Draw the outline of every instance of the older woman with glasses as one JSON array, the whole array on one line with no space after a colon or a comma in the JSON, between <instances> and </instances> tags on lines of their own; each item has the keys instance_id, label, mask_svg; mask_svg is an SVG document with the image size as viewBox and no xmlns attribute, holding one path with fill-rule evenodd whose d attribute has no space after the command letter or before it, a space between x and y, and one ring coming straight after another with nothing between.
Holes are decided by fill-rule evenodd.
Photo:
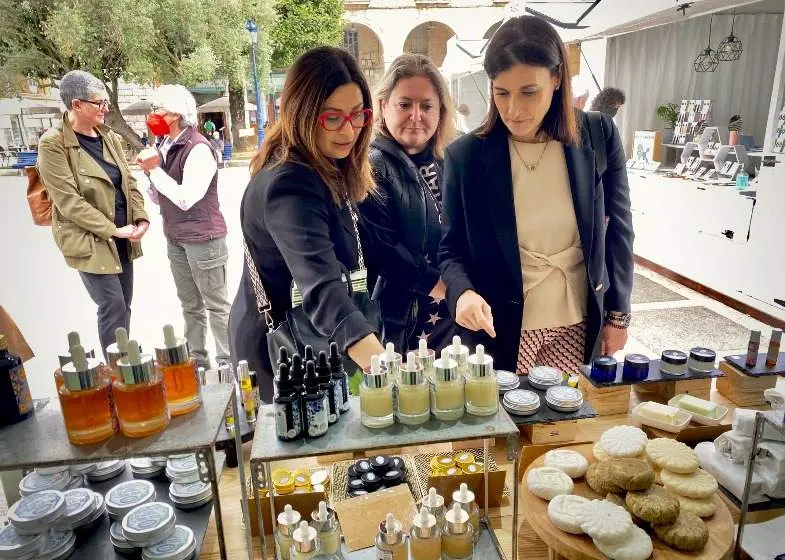
<instances>
[{"instance_id":1,"label":"older woman with glasses","mask_svg":"<svg viewBox=\"0 0 785 560\"><path fill-rule=\"evenodd\" d=\"M98 307L98 329L102 349L114 342L114 330L120 326L129 330L133 287L133 260L142 255L140 242L150 224L144 209L144 202L126 162L120 137L103 123L110 106L105 87L99 79L84 71L71 71L63 77L60 84L60 96L67 109L62 120L44 134L39 141L39 173L53 204L52 221L53 236L68 266L77 270L90 296Z\"/></svg>"}]
</instances>

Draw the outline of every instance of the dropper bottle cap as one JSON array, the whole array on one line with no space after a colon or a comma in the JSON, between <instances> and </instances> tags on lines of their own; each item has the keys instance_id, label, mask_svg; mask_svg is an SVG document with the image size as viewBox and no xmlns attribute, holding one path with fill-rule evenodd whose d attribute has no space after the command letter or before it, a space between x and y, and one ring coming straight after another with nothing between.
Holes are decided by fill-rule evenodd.
<instances>
[{"instance_id":1,"label":"dropper bottle cap","mask_svg":"<svg viewBox=\"0 0 785 560\"><path fill-rule=\"evenodd\" d=\"M369 388L382 388L388 385L387 367L382 366L380 358L377 354L371 357L371 368L369 372L365 372L363 378L364 384Z\"/></svg>"},{"instance_id":2,"label":"dropper bottle cap","mask_svg":"<svg viewBox=\"0 0 785 560\"><path fill-rule=\"evenodd\" d=\"M394 344L392 342L388 342L383 353L379 356L381 365L387 368L388 375L392 375L394 379L396 379L402 362L402 357L400 353L395 352Z\"/></svg>"},{"instance_id":3,"label":"dropper bottle cap","mask_svg":"<svg viewBox=\"0 0 785 560\"><path fill-rule=\"evenodd\" d=\"M331 372L334 376L338 375L342 375L344 372L343 361L338 350L338 346L335 342L331 342L329 346L329 356L328 360Z\"/></svg>"},{"instance_id":4,"label":"dropper bottle cap","mask_svg":"<svg viewBox=\"0 0 785 560\"><path fill-rule=\"evenodd\" d=\"M460 364L465 364L467 361L470 353L469 348L461 343L461 336L455 335L452 339L452 344L447 347L448 354Z\"/></svg>"},{"instance_id":5,"label":"dropper bottle cap","mask_svg":"<svg viewBox=\"0 0 785 560\"><path fill-rule=\"evenodd\" d=\"M290 373L293 384L297 385L301 385L304 377L305 372L304 367L304 363L302 357L297 353L292 354L291 362Z\"/></svg>"},{"instance_id":6,"label":"dropper bottle cap","mask_svg":"<svg viewBox=\"0 0 785 560\"><path fill-rule=\"evenodd\" d=\"M118 327L115 331L115 342L109 345L106 349L106 354L109 368L113 371L115 371L119 368L118 363L119 359L125 356L127 352L127 346L129 339L127 330L123 327Z\"/></svg>"},{"instance_id":7,"label":"dropper bottle cap","mask_svg":"<svg viewBox=\"0 0 785 560\"><path fill-rule=\"evenodd\" d=\"M320 501L317 510L314 510L311 515L312 521L312 525L319 533L331 531L335 526L337 521L334 510L327 507L327 503L324 501Z\"/></svg>"},{"instance_id":8,"label":"dropper bottle cap","mask_svg":"<svg viewBox=\"0 0 785 560\"><path fill-rule=\"evenodd\" d=\"M461 483L458 490L453 493L453 501L464 506L468 506L475 501L475 496L473 492L468 489L467 483Z\"/></svg>"},{"instance_id":9,"label":"dropper bottle cap","mask_svg":"<svg viewBox=\"0 0 785 560\"><path fill-rule=\"evenodd\" d=\"M436 380L442 382L458 380L459 376L458 367L458 362L449 355L449 350L446 348L442 350L441 357L434 362Z\"/></svg>"},{"instance_id":10,"label":"dropper bottle cap","mask_svg":"<svg viewBox=\"0 0 785 560\"><path fill-rule=\"evenodd\" d=\"M164 347L156 347L156 357L160 366L165 367L181 364L187 362L189 358L189 350L186 338L180 338L176 337L173 326L168 324L163 327L164 339Z\"/></svg>"},{"instance_id":11,"label":"dropper bottle cap","mask_svg":"<svg viewBox=\"0 0 785 560\"><path fill-rule=\"evenodd\" d=\"M436 488L430 487L428 493L423 499L423 505L427 506L432 511L436 509L440 508L444 506L445 502L444 498L438 494Z\"/></svg>"},{"instance_id":12,"label":"dropper bottle cap","mask_svg":"<svg viewBox=\"0 0 785 560\"><path fill-rule=\"evenodd\" d=\"M436 527L437 521L435 516L429 513L426 507L422 506L418 514L415 516L413 524L413 531L417 537L425 539L433 537L436 531Z\"/></svg>"},{"instance_id":13,"label":"dropper bottle cap","mask_svg":"<svg viewBox=\"0 0 785 560\"><path fill-rule=\"evenodd\" d=\"M423 378L423 368L417 361L415 352L407 352L407 359L405 364L401 365L400 370L401 374L400 381L402 385L418 385L422 384Z\"/></svg>"},{"instance_id":14,"label":"dropper bottle cap","mask_svg":"<svg viewBox=\"0 0 785 560\"><path fill-rule=\"evenodd\" d=\"M324 351L320 351L318 355L318 359L315 370L317 375L322 383L329 382L332 378L332 376L327 357L327 355Z\"/></svg>"},{"instance_id":15,"label":"dropper bottle cap","mask_svg":"<svg viewBox=\"0 0 785 560\"><path fill-rule=\"evenodd\" d=\"M292 382L290 378L290 374L289 367L284 362L278 365L278 374L275 379L278 395L283 396L288 396L292 391Z\"/></svg>"},{"instance_id":16,"label":"dropper bottle cap","mask_svg":"<svg viewBox=\"0 0 785 560\"><path fill-rule=\"evenodd\" d=\"M299 525L293 534L293 544L296 551L305 553L318 551L319 547L319 542L317 530L312 527L310 527L306 521L301 521Z\"/></svg>"},{"instance_id":17,"label":"dropper bottle cap","mask_svg":"<svg viewBox=\"0 0 785 560\"><path fill-rule=\"evenodd\" d=\"M465 534L468 530L470 515L462 509L460 505L456 503L446 514L445 517L448 532L452 534Z\"/></svg>"},{"instance_id":18,"label":"dropper bottle cap","mask_svg":"<svg viewBox=\"0 0 785 560\"><path fill-rule=\"evenodd\" d=\"M127 385L133 385L150 381L155 378L156 372L153 358L151 355L141 354L138 343L131 339L127 344L127 355L119 360L118 364L123 381Z\"/></svg>"},{"instance_id":19,"label":"dropper bottle cap","mask_svg":"<svg viewBox=\"0 0 785 560\"><path fill-rule=\"evenodd\" d=\"M318 393L319 389L319 379L316 373L315 369L315 365L313 361L310 360L306 362L306 373L304 378L304 382L306 393L310 395Z\"/></svg>"},{"instance_id":20,"label":"dropper bottle cap","mask_svg":"<svg viewBox=\"0 0 785 560\"><path fill-rule=\"evenodd\" d=\"M296 529L301 520L301 516L299 512L293 509L290 504L286 504L283 512L280 513L277 518L279 531L284 535L291 536Z\"/></svg>"},{"instance_id":21,"label":"dropper bottle cap","mask_svg":"<svg viewBox=\"0 0 785 560\"><path fill-rule=\"evenodd\" d=\"M380 523L380 529L379 534L383 543L390 545L397 545L403 542L405 536L403 532L403 527L401 522L397 521L392 513L388 513L384 522Z\"/></svg>"},{"instance_id":22,"label":"dropper bottle cap","mask_svg":"<svg viewBox=\"0 0 785 560\"><path fill-rule=\"evenodd\" d=\"M476 346L476 353L468 357L469 371L471 377L490 377L493 373L493 358L485 353L484 345L480 344Z\"/></svg>"},{"instance_id":23,"label":"dropper bottle cap","mask_svg":"<svg viewBox=\"0 0 785 560\"><path fill-rule=\"evenodd\" d=\"M71 361L70 349L81 344L79 332L73 331L68 333L68 351L58 355L59 366L62 367ZM94 349L85 348L85 355L89 358L95 358Z\"/></svg>"},{"instance_id":24,"label":"dropper bottle cap","mask_svg":"<svg viewBox=\"0 0 785 560\"><path fill-rule=\"evenodd\" d=\"M291 366L291 362L287 348L283 346L279 347L279 351L278 364L284 363Z\"/></svg>"},{"instance_id":25,"label":"dropper bottle cap","mask_svg":"<svg viewBox=\"0 0 785 560\"><path fill-rule=\"evenodd\" d=\"M101 363L96 359L87 357L83 348L80 344L70 348L71 361L62 367L63 381L66 388L71 391L81 391L91 389L99 386L102 378L101 371Z\"/></svg>"},{"instance_id":26,"label":"dropper bottle cap","mask_svg":"<svg viewBox=\"0 0 785 560\"><path fill-rule=\"evenodd\" d=\"M310 345L306 345L304 351L304 356L303 360L306 364L309 361L315 361L315 356L313 347Z\"/></svg>"}]
</instances>

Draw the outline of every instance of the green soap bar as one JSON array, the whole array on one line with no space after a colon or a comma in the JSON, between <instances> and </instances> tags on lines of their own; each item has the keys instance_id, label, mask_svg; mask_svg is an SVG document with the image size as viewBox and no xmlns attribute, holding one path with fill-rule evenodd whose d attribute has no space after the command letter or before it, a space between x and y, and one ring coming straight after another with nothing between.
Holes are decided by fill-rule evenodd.
<instances>
[{"instance_id":1,"label":"green soap bar","mask_svg":"<svg viewBox=\"0 0 785 560\"><path fill-rule=\"evenodd\" d=\"M690 395L684 395L679 401L678 406L683 409L702 416L713 417L717 408L715 404L705 400L694 397Z\"/></svg>"}]
</instances>

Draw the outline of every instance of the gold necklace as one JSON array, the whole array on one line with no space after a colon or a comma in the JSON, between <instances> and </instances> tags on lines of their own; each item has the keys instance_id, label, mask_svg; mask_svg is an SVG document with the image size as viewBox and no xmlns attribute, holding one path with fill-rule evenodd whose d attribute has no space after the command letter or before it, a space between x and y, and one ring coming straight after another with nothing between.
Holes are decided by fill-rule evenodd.
<instances>
[{"instance_id":1,"label":"gold necklace","mask_svg":"<svg viewBox=\"0 0 785 560\"><path fill-rule=\"evenodd\" d=\"M537 160L534 164L530 164L525 161L520 152L518 148L517 144L513 139L513 146L517 155L521 162L524 166L529 172L534 172L537 168L541 161L548 146L549 142L545 142L545 146L544 146L540 155Z\"/></svg>"}]
</instances>

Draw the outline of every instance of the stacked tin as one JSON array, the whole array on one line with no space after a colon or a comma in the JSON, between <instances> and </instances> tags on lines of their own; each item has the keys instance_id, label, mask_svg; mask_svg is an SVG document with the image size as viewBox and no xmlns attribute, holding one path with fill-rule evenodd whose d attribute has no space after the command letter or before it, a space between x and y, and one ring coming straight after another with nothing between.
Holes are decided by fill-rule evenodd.
<instances>
[{"instance_id":1,"label":"stacked tin","mask_svg":"<svg viewBox=\"0 0 785 560\"><path fill-rule=\"evenodd\" d=\"M575 388L567 386L554 386L547 389L545 397L546 403L551 409L561 412L575 412L579 410L583 403L583 396L581 391Z\"/></svg>"},{"instance_id":2,"label":"stacked tin","mask_svg":"<svg viewBox=\"0 0 785 560\"><path fill-rule=\"evenodd\" d=\"M561 385L564 379L563 374L559 369L547 366L535 366L530 369L528 376L528 382L531 387L545 391L551 387Z\"/></svg>"},{"instance_id":3,"label":"stacked tin","mask_svg":"<svg viewBox=\"0 0 785 560\"><path fill-rule=\"evenodd\" d=\"M126 462L123 460L112 460L101 462L95 465L95 469L87 473L87 477L90 482L103 482L117 477L123 474L126 469Z\"/></svg>"},{"instance_id":4,"label":"stacked tin","mask_svg":"<svg viewBox=\"0 0 785 560\"><path fill-rule=\"evenodd\" d=\"M516 389L505 393L502 401L502 405L509 414L520 416L529 416L535 414L539 409L541 404L539 395L533 391Z\"/></svg>"},{"instance_id":5,"label":"stacked tin","mask_svg":"<svg viewBox=\"0 0 785 560\"><path fill-rule=\"evenodd\" d=\"M130 511L139 506L155 501L156 497L156 493L153 484L145 480L131 480L122 483L114 487L107 492L105 499L107 509L111 518L116 521L122 520Z\"/></svg>"},{"instance_id":6,"label":"stacked tin","mask_svg":"<svg viewBox=\"0 0 785 560\"><path fill-rule=\"evenodd\" d=\"M169 497L171 501L178 509L185 510L192 510L203 506L211 502L212 498L212 488L210 484L199 481L190 483L184 483L171 482L169 489Z\"/></svg>"},{"instance_id":7,"label":"stacked tin","mask_svg":"<svg viewBox=\"0 0 785 560\"><path fill-rule=\"evenodd\" d=\"M161 462L161 458L141 458L129 460L129 463L134 477L140 479L150 479L155 478L164 473L167 463L167 458L163 457Z\"/></svg>"},{"instance_id":8,"label":"stacked tin","mask_svg":"<svg viewBox=\"0 0 785 560\"><path fill-rule=\"evenodd\" d=\"M520 379L518 375L512 372L501 370L497 370L496 373L497 381L500 393L505 393L511 390L517 389L520 385Z\"/></svg>"},{"instance_id":9,"label":"stacked tin","mask_svg":"<svg viewBox=\"0 0 785 560\"><path fill-rule=\"evenodd\" d=\"M166 476L173 482L181 484L188 484L200 481L199 468L194 454L186 454L184 455L178 455L170 457L166 466Z\"/></svg>"}]
</instances>

